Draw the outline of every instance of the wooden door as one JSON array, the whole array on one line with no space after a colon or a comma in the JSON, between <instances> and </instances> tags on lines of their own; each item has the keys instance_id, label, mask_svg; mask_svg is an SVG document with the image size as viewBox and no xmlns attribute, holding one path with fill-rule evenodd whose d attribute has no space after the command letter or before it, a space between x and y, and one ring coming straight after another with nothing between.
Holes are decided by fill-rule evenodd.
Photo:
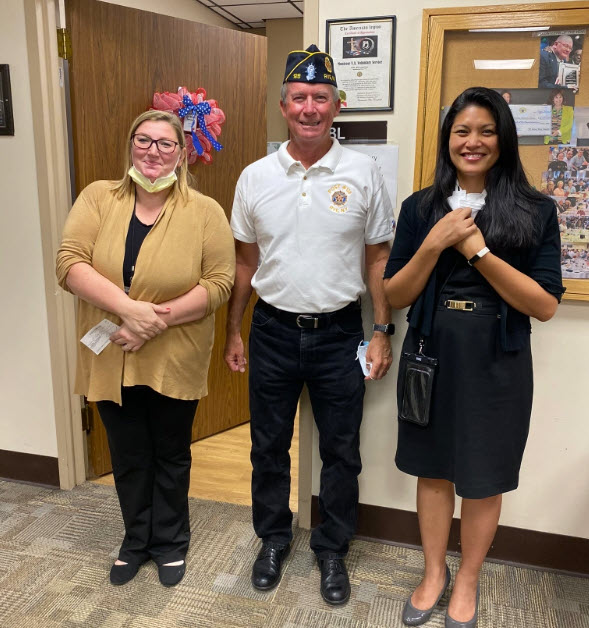
<instances>
[{"instance_id":1,"label":"wooden door","mask_svg":"<svg viewBox=\"0 0 589 628\"><path fill-rule=\"evenodd\" d=\"M72 59L70 67L71 100L76 188L78 193L88 184L98 179L117 179L121 177L126 135L130 124L137 115L150 107L154 91L175 92L180 85L192 91L204 86L209 98L216 99L227 116L220 139L225 149L213 155L212 165L196 164L190 168L197 180L199 190L219 201L229 218L236 181L243 168L266 154L266 38L238 31L200 24L94 0L66 0L67 23L72 42ZM200 402L193 432L194 441L250 420L246 377L229 373L222 360L226 306L217 312L214 348L209 376L209 395ZM110 471L110 460L103 426L94 407L94 427L89 433L88 444L91 473L99 475ZM251 318L251 305L244 318L245 331Z\"/></svg>"},{"instance_id":2,"label":"wooden door","mask_svg":"<svg viewBox=\"0 0 589 628\"><path fill-rule=\"evenodd\" d=\"M589 32L589 4L585 2L533 3L529 4L436 9L425 10L423 20L418 120L414 188L420 189L431 184L435 167L441 109L449 105L466 88L477 85L498 89L534 89L538 87L540 43L540 34L556 34L569 31ZM538 189L542 189L542 173L547 169L548 147L541 145L520 145L519 153L530 182ZM474 59L530 59L535 60L527 70L505 69L484 70L475 68ZM563 298L589 301L589 279L568 279L563 280L567 290ZM589 108L589 63L581 69L579 89L574 102L576 108ZM538 32L524 30L532 28Z\"/></svg>"}]
</instances>

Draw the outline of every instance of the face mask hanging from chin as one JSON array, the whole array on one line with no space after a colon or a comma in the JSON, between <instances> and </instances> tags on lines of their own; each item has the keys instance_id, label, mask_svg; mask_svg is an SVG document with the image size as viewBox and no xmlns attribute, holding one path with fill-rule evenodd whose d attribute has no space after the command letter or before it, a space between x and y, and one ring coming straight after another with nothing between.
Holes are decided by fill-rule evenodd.
<instances>
[{"instance_id":1,"label":"face mask hanging from chin","mask_svg":"<svg viewBox=\"0 0 589 628\"><path fill-rule=\"evenodd\" d=\"M144 175L136 169L134 165L128 170L128 174L133 181L147 192L150 193L157 193L170 187L177 181L176 168L181 158L179 157L172 171L167 175L157 178L153 183Z\"/></svg>"}]
</instances>

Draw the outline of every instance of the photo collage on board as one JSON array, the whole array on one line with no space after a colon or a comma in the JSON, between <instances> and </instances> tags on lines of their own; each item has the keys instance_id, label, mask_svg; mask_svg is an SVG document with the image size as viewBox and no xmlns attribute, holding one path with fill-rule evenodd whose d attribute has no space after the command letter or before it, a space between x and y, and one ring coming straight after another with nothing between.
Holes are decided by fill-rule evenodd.
<instances>
[{"instance_id":1,"label":"photo collage on board","mask_svg":"<svg viewBox=\"0 0 589 628\"><path fill-rule=\"evenodd\" d=\"M575 98L579 91L585 30L545 32L538 33L539 43L539 67L537 88L496 88L510 106L517 128L519 143L523 145L559 144L576 145L589 145L589 107L575 107Z\"/></svg>"},{"instance_id":2,"label":"photo collage on board","mask_svg":"<svg viewBox=\"0 0 589 628\"><path fill-rule=\"evenodd\" d=\"M542 174L542 187L541 192L551 197L557 204L559 229L561 236L561 266L564 279L589 279L589 146L556 145L548 148L547 170Z\"/></svg>"},{"instance_id":3,"label":"photo collage on board","mask_svg":"<svg viewBox=\"0 0 589 628\"><path fill-rule=\"evenodd\" d=\"M589 107L575 107L575 97L579 91L580 77L583 54L584 31L562 31L558 33L540 34L540 59L538 92L549 90L546 102L550 109L550 133L544 137L544 143L548 144L547 168L542 177L542 191L553 199L557 205L559 226L561 234L561 266L564 279L589 279ZM546 112L544 120L549 121Z\"/></svg>"}]
</instances>

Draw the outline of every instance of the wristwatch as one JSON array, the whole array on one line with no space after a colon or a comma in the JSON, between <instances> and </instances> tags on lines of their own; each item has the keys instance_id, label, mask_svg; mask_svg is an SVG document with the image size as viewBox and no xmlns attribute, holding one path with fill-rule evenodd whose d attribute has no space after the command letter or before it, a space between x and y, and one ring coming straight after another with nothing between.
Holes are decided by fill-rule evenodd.
<instances>
[{"instance_id":1,"label":"wristwatch","mask_svg":"<svg viewBox=\"0 0 589 628\"><path fill-rule=\"evenodd\" d=\"M389 335L394 335L395 331L395 325L391 323L387 324L373 324L373 331L375 331L385 333Z\"/></svg>"},{"instance_id":2,"label":"wristwatch","mask_svg":"<svg viewBox=\"0 0 589 628\"><path fill-rule=\"evenodd\" d=\"M470 266L474 266L474 264L482 258L488 253L490 252L490 251L488 247L484 247L472 257L467 261Z\"/></svg>"}]
</instances>

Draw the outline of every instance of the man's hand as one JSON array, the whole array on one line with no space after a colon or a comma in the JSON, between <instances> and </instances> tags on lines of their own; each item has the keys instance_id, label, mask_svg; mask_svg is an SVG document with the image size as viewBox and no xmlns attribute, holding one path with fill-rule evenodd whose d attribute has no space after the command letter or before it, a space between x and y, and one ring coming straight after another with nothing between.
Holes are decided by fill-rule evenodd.
<instances>
[{"instance_id":1,"label":"man's hand","mask_svg":"<svg viewBox=\"0 0 589 628\"><path fill-rule=\"evenodd\" d=\"M392 353L390 335L379 332L375 332L368 346L366 356L366 362L372 364L369 375L364 379L369 380L378 380L383 378L387 373L392 363Z\"/></svg>"},{"instance_id":2,"label":"man's hand","mask_svg":"<svg viewBox=\"0 0 589 628\"><path fill-rule=\"evenodd\" d=\"M119 330L111 335L110 338L111 342L118 345L126 352L137 352L145 343L147 341L131 331L124 323Z\"/></svg>"},{"instance_id":3,"label":"man's hand","mask_svg":"<svg viewBox=\"0 0 589 628\"><path fill-rule=\"evenodd\" d=\"M229 369L234 372L245 372L246 361L243 342L240 334L232 334L227 336L224 352L224 359Z\"/></svg>"}]
</instances>

